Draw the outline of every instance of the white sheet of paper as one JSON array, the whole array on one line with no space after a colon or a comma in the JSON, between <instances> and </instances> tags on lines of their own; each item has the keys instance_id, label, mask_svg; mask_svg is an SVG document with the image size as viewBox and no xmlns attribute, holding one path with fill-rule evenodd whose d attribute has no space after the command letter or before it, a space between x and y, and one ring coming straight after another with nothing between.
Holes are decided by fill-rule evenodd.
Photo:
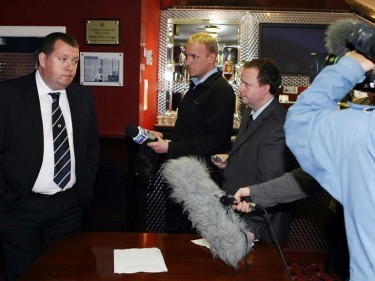
<instances>
[{"instance_id":1,"label":"white sheet of paper","mask_svg":"<svg viewBox=\"0 0 375 281\"><path fill-rule=\"evenodd\" d=\"M168 270L166 266L160 249L156 248L142 248L140 249L136 248L130 249L114 249L114 273L126 273L149 272L167 272Z\"/></svg>"},{"instance_id":2,"label":"white sheet of paper","mask_svg":"<svg viewBox=\"0 0 375 281\"><path fill-rule=\"evenodd\" d=\"M210 245L207 239L205 238L200 239L192 240L190 241L197 245L206 247L206 248L210 249ZM260 241L256 239L256 240L253 241L253 243L251 243L251 246L254 246L254 242Z\"/></svg>"},{"instance_id":3,"label":"white sheet of paper","mask_svg":"<svg viewBox=\"0 0 375 281\"><path fill-rule=\"evenodd\" d=\"M210 249L210 247L209 243L206 238L202 238L202 239L191 240L194 244L206 247L209 249Z\"/></svg>"}]
</instances>

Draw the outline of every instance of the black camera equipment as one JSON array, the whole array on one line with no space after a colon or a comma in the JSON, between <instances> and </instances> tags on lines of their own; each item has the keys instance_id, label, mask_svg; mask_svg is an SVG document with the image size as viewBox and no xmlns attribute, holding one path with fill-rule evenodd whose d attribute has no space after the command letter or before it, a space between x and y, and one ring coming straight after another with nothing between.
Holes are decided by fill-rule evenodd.
<instances>
[{"instance_id":1,"label":"black camera equipment","mask_svg":"<svg viewBox=\"0 0 375 281\"><path fill-rule=\"evenodd\" d=\"M310 53L310 71L309 80L310 84L311 84L320 71L326 66L333 65L337 63L341 57L333 54L323 53ZM367 73L364 81L355 85L354 89L359 91L366 92L375 93L375 68Z\"/></svg>"},{"instance_id":2,"label":"black camera equipment","mask_svg":"<svg viewBox=\"0 0 375 281\"><path fill-rule=\"evenodd\" d=\"M346 19L342 20L339 20L328 26L326 33L326 46L329 53L314 53L310 54L310 77L309 75L310 84L314 80L317 74L326 66L336 64L342 56L344 56L346 52L355 50L372 60L375 60L375 28L364 24L352 19ZM366 77L364 81L356 85L354 89L359 91L370 92L375 92L375 72L374 69L366 73Z\"/></svg>"}]
</instances>

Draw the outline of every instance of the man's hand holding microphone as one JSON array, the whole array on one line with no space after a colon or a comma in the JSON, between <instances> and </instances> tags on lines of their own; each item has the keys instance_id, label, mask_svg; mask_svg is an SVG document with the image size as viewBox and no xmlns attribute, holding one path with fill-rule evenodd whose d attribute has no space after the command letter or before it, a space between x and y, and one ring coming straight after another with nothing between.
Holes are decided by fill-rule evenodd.
<instances>
[{"instance_id":1,"label":"man's hand holding microphone","mask_svg":"<svg viewBox=\"0 0 375 281\"><path fill-rule=\"evenodd\" d=\"M148 146L157 153L159 154L162 153L167 153L168 151L169 141L164 139L163 140L163 135L161 132L153 131L152 132L155 136L157 139L157 140L152 142L148 142L147 145Z\"/></svg>"},{"instance_id":2,"label":"man's hand holding microphone","mask_svg":"<svg viewBox=\"0 0 375 281\"><path fill-rule=\"evenodd\" d=\"M252 209L251 202L249 202L242 200L242 198L249 197L250 197L250 187L241 187L243 188L239 188L238 190L234 195L235 201L236 199L236 204L233 204L232 207L235 210L242 212L248 213L252 211Z\"/></svg>"}]
</instances>

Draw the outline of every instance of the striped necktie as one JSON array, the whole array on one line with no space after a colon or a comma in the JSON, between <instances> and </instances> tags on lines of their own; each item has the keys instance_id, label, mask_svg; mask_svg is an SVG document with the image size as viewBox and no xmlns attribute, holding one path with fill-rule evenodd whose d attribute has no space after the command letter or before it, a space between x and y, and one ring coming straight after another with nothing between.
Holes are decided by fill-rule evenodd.
<instances>
[{"instance_id":1,"label":"striped necktie","mask_svg":"<svg viewBox=\"0 0 375 281\"><path fill-rule=\"evenodd\" d=\"M49 93L53 100L52 107L52 126L53 132L54 154L54 181L60 188L64 188L70 180L71 166L71 161L69 144L65 121L61 109L59 105L59 98L60 92L54 93Z\"/></svg>"}]
</instances>

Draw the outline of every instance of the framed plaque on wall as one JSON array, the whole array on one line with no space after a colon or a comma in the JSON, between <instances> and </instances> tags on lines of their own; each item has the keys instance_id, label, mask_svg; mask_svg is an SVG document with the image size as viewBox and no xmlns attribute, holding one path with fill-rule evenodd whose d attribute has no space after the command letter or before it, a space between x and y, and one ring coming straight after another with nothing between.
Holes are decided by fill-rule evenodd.
<instances>
[{"instance_id":1,"label":"framed plaque on wall","mask_svg":"<svg viewBox=\"0 0 375 281\"><path fill-rule=\"evenodd\" d=\"M119 27L120 23L119 20L86 20L86 44L107 45L119 45L120 42L119 37Z\"/></svg>"}]
</instances>

